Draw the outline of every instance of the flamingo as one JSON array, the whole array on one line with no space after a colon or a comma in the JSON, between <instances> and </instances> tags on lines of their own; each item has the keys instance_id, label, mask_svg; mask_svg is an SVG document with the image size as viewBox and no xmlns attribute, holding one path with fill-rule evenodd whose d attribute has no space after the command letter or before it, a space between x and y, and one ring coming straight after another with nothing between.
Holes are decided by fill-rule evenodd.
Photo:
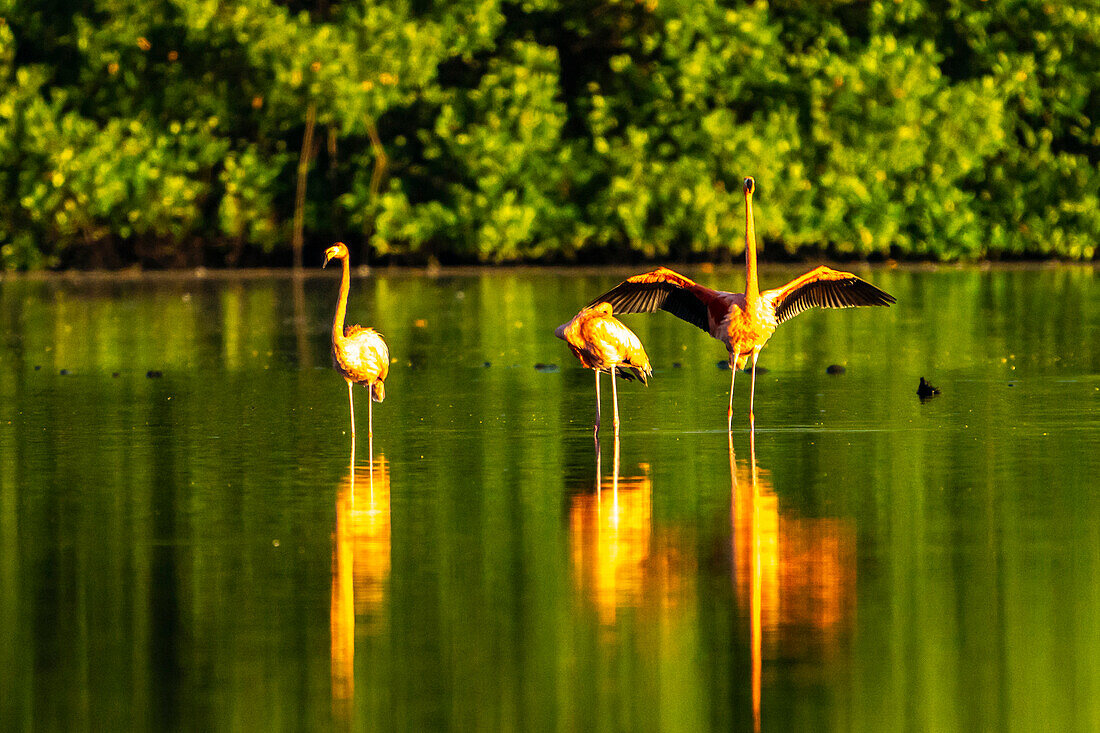
<instances>
[{"instance_id":1,"label":"flamingo","mask_svg":"<svg viewBox=\"0 0 1100 733\"><path fill-rule=\"evenodd\" d=\"M615 436L619 433L619 418L615 377L617 367L624 380L640 379L645 385L652 372L650 362L639 339L630 329L613 317L613 306L607 303L599 303L583 309L571 320L555 329L555 335L565 341L584 367L595 370L596 390L596 420L593 431L597 439L600 426L600 390L599 377L601 372L609 373L611 377L614 404L613 423Z\"/></svg>"},{"instance_id":2,"label":"flamingo","mask_svg":"<svg viewBox=\"0 0 1100 733\"><path fill-rule=\"evenodd\" d=\"M744 293L717 291L700 285L682 275L664 267L628 279L597 298L589 306L608 302L619 314L666 311L704 330L727 347L732 375L727 423L728 430L732 430L733 389L737 369L744 368L751 357L752 385L750 395L750 425L754 425L753 408L757 360L760 352L779 324L812 307L839 308L862 306L887 306L897 301L894 297L853 274L820 266L775 289L759 292L752 198L756 183L751 176L744 179L746 229L746 284Z\"/></svg>"},{"instance_id":3,"label":"flamingo","mask_svg":"<svg viewBox=\"0 0 1100 733\"><path fill-rule=\"evenodd\" d=\"M370 388L371 399L368 403L368 437L373 438L372 421L373 401L383 402L385 396L384 381L388 375L389 363L388 347L380 334L372 328L364 328L358 325L344 326L348 295L350 290L349 251L344 243L338 241L324 252L323 269L334 258L342 261L342 274L339 295L332 328L332 351L334 367L347 382L351 417L351 430L353 441L356 433L352 389L353 384L362 384Z\"/></svg>"}]
</instances>

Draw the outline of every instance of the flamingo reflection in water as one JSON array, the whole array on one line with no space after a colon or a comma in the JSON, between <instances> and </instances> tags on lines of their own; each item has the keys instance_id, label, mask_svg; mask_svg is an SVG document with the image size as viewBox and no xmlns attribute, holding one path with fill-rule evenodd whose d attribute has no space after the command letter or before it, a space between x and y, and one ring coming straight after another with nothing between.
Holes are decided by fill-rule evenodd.
<instances>
[{"instance_id":1,"label":"flamingo reflection in water","mask_svg":"<svg viewBox=\"0 0 1100 733\"><path fill-rule=\"evenodd\" d=\"M577 494L570 502L570 542L577 583L591 589L601 623L606 625L614 623L619 605L638 606L642 600L645 564L649 555L652 524L652 485L647 465L640 466L641 474L620 478L620 441L615 435L613 447L613 467L611 480L607 486L601 474L600 454L597 450L597 477L595 493Z\"/></svg>"},{"instance_id":2,"label":"flamingo reflection in water","mask_svg":"<svg viewBox=\"0 0 1100 733\"><path fill-rule=\"evenodd\" d=\"M569 504L569 536L574 577L577 589L592 597L601 626L609 627L615 624L621 609L630 608L658 614L678 607L688 595L686 578L694 577L696 560L688 548L694 544L685 540L676 526L654 526L652 506L653 485L648 464L638 464L636 474L620 476L620 445L617 437L613 443L613 464L610 478L603 476L600 453L596 452L596 478L594 490L574 495Z\"/></svg>"},{"instance_id":3,"label":"flamingo reflection in water","mask_svg":"<svg viewBox=\"0 0 1100 733\"><path fill-rule=\"evenodd\" d=\"M368 629L383 622L386 587L390 573L391 559L390 479L387 461L382 455L362 466L355 465L355 447L353 441L348 475L341 483L337 493L335 530L333 536L332 585L330 613L332 691L334 711L338 719L347 720L350 713L354 690L354 671L355 619L366 617Z\"/></svg>"},{"instance_id":4,"label":"flamingo reflection in water","mask_svg":"<svg viewBox=\"0 0 1100 733\"><path fill-rule=\"evenodd\" d=\"M839 518L808 518L785 516L765 471L759 471L756 460L755 431L750 431L750 460L747 468L737 466L732 440L729 436L729 458L731 481L731 517L735 591L742 607L749 606L752 673L751 677L754 729L760 729L765 631L771 638L768 646L773 655L782 642L786 656L804 656L816 647L825 652L835 649L854 617L856 581L855 531L851 521Z\"/></svg>"}]
</instances>

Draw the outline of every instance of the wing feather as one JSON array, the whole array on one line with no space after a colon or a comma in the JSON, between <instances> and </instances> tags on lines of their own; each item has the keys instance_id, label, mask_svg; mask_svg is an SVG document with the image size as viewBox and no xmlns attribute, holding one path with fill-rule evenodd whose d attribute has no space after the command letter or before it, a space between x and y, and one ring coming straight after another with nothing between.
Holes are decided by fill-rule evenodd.
<instances>
[{"instance_id":1,"label":"wing feather","mask_svg":"<svg viewBox=\"0 0 1100 733\"><path fill-rule=\"evenodd\" d=\"M699 294L709 292L689 279L665 268L661 268L652 272L630 278L593 300L587 307L603 302L609 303L616 314L647 313L663 310L709 333L708 305Z\"/></svg>"},{"instance_id":2,"label":"wing feather","mask_svg":"<svg viewBox=\"0 0 1100 733\"><path fill-rule=\"evenodd\" d=\"M887 306L896 302L895 298L872 284L850 273L836 271L825 267L819 267L782 288L764 293L774 304L777 323L783 323L811 307L842 308L868 306Z\"/></svg>"}]
</instances>

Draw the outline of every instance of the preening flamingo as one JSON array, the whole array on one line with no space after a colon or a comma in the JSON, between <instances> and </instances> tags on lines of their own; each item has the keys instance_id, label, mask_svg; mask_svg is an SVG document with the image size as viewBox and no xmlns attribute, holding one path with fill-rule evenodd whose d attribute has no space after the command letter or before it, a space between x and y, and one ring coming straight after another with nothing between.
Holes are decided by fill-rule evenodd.
<instances>
[{"instance_id":1,"label":"preening flamingo","mask_svg":"<svg viewBox=\"0 0 1100 733\"><path fill-rule=\"evenodd\" d=\"M727 429L732 430L733 389L737 369L743 368L750 358L752 363L752 386L750 394L750 424L754 424L753 406L757 358L761 350L778 325L811 307L838 308L861 306L887 306L895 302L895 298L851 273L820 266L778 288L760 292L758 284L756 246L752 200L755 184L753 177L745 177L744 182L746 229L746 286L744 294L718 291L700 285L682 275L664 267L628 279L594 300L589 306L608 302L618 314L664 310L702 329L726 345L732 374Z\"/></svg>"},{"instance_id":2,"label":"preening flamingo","mask_svg":"<svg viewBox=\"0 0 1100 733\"><path fill-rule=\"evenodd\" d=\"M370 389L371 398L368 402L368 437L372 437L372 401L382 402L385 395L384 384L389 368L389 353L386 343L377 331L357 325L344 326L348 296L350 288L349 251L344 243L338 242L325 251L322 268L335 258L342 261L342 274L339 295L332 328L332 351L334 367L347 381L351 416L351 430L354 441L355 432L354 405L352 391L353 384L362 384Z\"/></svg>"},{"instance_id":3,"label":"preening flamingo","mask_svg":"<svg viewBox=\"0 0 1100 733\"><path fill-rule=\"evenodd\" d=\"M599 303L584 309L569 322L558 327L555 331L556 336L564 340L583 366L594 370L596 382L596 421L593 433L598 435L600 424L600 391L599 378L601 371L611 374L614 407L613 422L615 435L619 433L619 418L615 377L617 367L624 380L640 379L645 385L652 372L650 362L638 337L627 327L612 316L613 308L609 303Z\"/></svg>"}]
</instances>

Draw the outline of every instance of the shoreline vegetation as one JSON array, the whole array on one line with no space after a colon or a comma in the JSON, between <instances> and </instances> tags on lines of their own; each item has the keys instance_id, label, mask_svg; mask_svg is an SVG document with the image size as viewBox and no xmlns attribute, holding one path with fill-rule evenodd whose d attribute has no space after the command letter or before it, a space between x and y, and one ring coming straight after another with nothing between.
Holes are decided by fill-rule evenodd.
<instances>
[{"instance_id":1,"label":"shoreline vegetation","mask_svg":"<svg viewBox=\"0 0 1100 733\"><path fill-rule=\"evenodd\" d=\"M1008 5L977 0L722 4L713 0L607 2L460 0L415 3L327 0L171 0L153 4L78 0L70 3L9 3L0 8L0 271L173 269L314 266L325 246L342 239L357 262L427 268L485 264L566 265L738 262L744 247L739 181L747 174L758 179L758 229L767 260L864 262L1097 261L1100 213L1100 11L1083 4L1023 0Z\"/></svg>"},{"instance_id":2,"label":"shoreline vegetation","mask_svg":"<svg viewBox=\"0 0 1100 733\"><path fill-rule=\"evenodd\" d=\"M107 283L136 283L223 282L265 280L338 280L340 275L307 266L301 269L289 267L204 267L146 269L136 266L114 269L88 269L0 271L0 284L7 281L84 284ZM351 277L355 279L377 276L436 279L474 276L489 273L503 276L539 272L555 277L592 276L624 279L639 272L639 267L653 267L661 265L602 265L505 263L491 264L432 266L390 265L376 266L361 265L351 267ZM844 266L858 273L895 271L903 273L1049 271L1067 270L1100 272L1100 262L1075 262L1051 260L954 262L920 261L847 262ZM662 263L693 278L715 275L734 292L743 289L744 264L715 264L705 263ZM831 260L816 259L796 262L759 262L762 279L769 281L822 264L837 264Z\"/></svg>"}]
</instances>

